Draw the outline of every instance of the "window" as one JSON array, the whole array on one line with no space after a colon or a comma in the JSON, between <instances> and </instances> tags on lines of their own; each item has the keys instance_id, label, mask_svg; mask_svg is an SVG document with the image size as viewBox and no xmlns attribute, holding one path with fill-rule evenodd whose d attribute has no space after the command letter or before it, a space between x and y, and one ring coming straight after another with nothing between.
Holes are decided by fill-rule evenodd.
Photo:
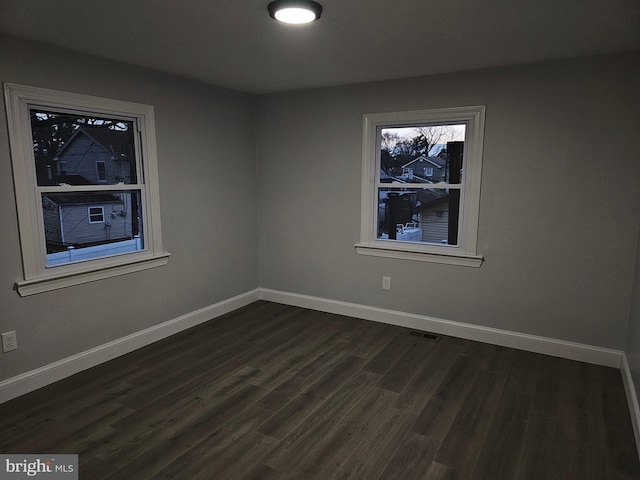
<instances>
[{"instance_id":1,"label":"window","mask_svg":"<svg viewBox=\"0 0 640 480\"><path fill-rule=\"evenodd\" d=\"M89 223L91 224L96 223L103 223L104 221L104 207L89 207L88 210Z\"/></svg>"},{"instance_id":2,"label":"window","mask_svg":"<svg viewBox=\"0 0 640 480\"><path fill-rule=\"evenodd\" d=\"M107 181L106 168L106 162L104 161L96 161L97 181L100 183L106 183Z\"/></svg>"},{"instance_id":3,"label":"window","mask_svg":"<svg viewBox=\"0 0 640 480\"><path fill-rule=\"evenodd\" d=\"M17 209L19 222L24 278L17 282L17 291L23 296L167 264L169 254L162 250L161 237L153 107L144 105L5 83L5 91Z\"/></svg>"},{"instance_id":4,"label":"window","mask_svg":"<svg viewBox=\"0 0 640 480\"><path fill-rule=\"evenodd\" d=\"M67 174L67 172L66 161L58 161L58 174L62 177L66 176Z\"/></svg>"},{"instance_id":5,"label":"window","mask_svg":"<svg viewBox=\"0 0 640 480\"><path fill-rule=\"evenodd\" d=\"M480 267L483 259L477 252L477 236L484 123L484 106L372 114L364 115L361 241L355 247L360 254Z\"/></svg>"}]
</instances>

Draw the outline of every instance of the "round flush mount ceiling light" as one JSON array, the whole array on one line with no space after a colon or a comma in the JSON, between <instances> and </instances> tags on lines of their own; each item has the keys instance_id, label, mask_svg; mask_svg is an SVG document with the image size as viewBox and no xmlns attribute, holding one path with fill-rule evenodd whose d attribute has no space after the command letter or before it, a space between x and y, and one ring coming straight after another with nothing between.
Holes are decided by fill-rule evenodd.
<instances>
[{"instance_id":1,"label":"round flush mount ceiling light","mask_svg":"<svg viewBox=\"0 0 640 480\"><path fill-rule=\"evenodd\" d=\"M322 6L317 2L310 0L274 0L267 6L270 17L281 22L292 24L301 24L310 23L319 19L322 13Z\"/></svg>"}]
</instances>

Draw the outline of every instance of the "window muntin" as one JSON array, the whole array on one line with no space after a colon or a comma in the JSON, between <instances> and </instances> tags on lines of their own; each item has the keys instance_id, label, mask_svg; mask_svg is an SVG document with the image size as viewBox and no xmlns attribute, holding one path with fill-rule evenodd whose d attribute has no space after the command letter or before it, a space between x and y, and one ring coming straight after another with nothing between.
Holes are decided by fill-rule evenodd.
<instances>
[{"instance_id":1,"label":"window muntin","mask_svg":"<svg viewBox=\"0 0 640 480\"><path fill-rule=\"evenodd\" d=\"M484 106L364 115L361 242L356 246L357 253L479 266L483 259L476 252L484 118Z\"/></svg>"},{"instance_id":2,"label":"window muntin","mask_svg":"<svg viewBox=\"0 0 640 480\"><path fill-rule=\"evenodd\" d=\"M24 280L17 281L17 291L23 296L167 264L169 254L162 251L153 107L134 103L12 84L4 84L24 273ZM77 214L86 231L92 226L99 230L102 238L86 237L70 241L69 232L73 231L73 224L67 221ZM104 176L101 181L95 162L104 162ZM103 207L101 224L97 211L89 212L92 207ZM61 254L60 249L70 252L54 261L50 255Z\"/></svg>"}]
</instances>

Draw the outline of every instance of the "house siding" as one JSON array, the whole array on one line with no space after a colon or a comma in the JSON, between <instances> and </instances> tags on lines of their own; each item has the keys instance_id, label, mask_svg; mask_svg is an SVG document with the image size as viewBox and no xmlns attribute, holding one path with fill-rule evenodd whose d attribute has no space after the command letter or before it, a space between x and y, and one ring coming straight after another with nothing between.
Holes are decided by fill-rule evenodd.
<instances>
[{"instance_id":1,"label":"house siding","mask_svg":"<svg viewBox=\"0 0 640 480\"><path fill-rule=\"evenodd\" d=\"M62 161L66 163L66 174L70 176L73 175L78 175L83 177L91 183L96 184L104 183L113 184L117 183L129 178L130 172L130 162L126 160L113 161L112 154L101 145L94 140L83 133L79 133L73 140L69 142L64 150L58 157L58 162ZM98 174L97 162L104 162L106 170L106 178L101 181Z\"/></svg>"},{"instance_id":2,"label":"house siding","mask_svg":"<svg viewBox=\"0 0 640 480\"><path fill-rule=\"evenodd\" d=\"M123 217L116 213L115 218L111 215L112 211L116 212L120 211L121 204L114 204L112 205L106 204L69 205L62 206L63 217L64 221L64 239L66 244L83 244L99 242L105 242L118 240L132 238L131 223L129 216L132 214L127 211L127 216ZM104 222L98 223L89 223L88 210L91 207L100 207L104 207Z\"/></svg>"},{"instance_id":3,"label":"house siding","mask_svg":"<svg viewBox=\"0 0 640 480\"><path fill-rule=\"evenodd\" d=\"M423 211L419 214L420 224L422 228L422 242L436 243L441 244L443 239L446 240L448 236L448 220L449 216L446 204L440 207ZM438 212L443 212L439 218L438 216Z\"/></svg>"},{"instance_id":4,"label":"house siding","mask_svg":"<svg viewBox=\"0 0 640 480\"><path fill-rule=\"evenodd\" d=\"M423 178L435 183L440 182L444 180L445 168L442 166L438 165L438 159L435 157L426 157L422 156L403 166L400 170L401 172L406 171L403 169L410 169L413 173L413 175ZM432 174L428 176L428 168L432 168ZM445 161L440 159L440 163Z\"/></svg>"},{"instance_id":5,"label":"house siding","mask_svg":"<svg viewBox=\"0 0 640 480\"><path fill-rule=\"evenodd\" d=\"M45 236L49 242L62 243L62 232L60 226L60 214L58 205L45 198L43 201L43 215L45 232Z\"/></svg>"}]
</instances>

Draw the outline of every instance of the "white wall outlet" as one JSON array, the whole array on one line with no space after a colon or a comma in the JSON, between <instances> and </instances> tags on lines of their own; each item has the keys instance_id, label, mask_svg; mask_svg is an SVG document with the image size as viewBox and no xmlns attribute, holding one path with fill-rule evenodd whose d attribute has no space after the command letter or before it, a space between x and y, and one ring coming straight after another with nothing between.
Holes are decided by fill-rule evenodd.
<instances>
[{"instance_id":1,"label":"white wall outlet","mask_svg":"<svg viewBox=\"0 0 640 480\"><path fill-rule=\"evenodd\" d=\"M17 349L17 339L15 331L11 331L1 334L2 342L2 347L4 353L9 352Z\"/></svg>"},{"instance_id":2,"label":"white wall outlet","mask_svg":"<svg viewBox=\"0 0 640 480\"><path fill-rule=\"evenodd\" d=\"M383 290L390 290L391 288L391 278L386 276L383 276L382 282L382 286Z\"/></svg>"}]
</instances>

